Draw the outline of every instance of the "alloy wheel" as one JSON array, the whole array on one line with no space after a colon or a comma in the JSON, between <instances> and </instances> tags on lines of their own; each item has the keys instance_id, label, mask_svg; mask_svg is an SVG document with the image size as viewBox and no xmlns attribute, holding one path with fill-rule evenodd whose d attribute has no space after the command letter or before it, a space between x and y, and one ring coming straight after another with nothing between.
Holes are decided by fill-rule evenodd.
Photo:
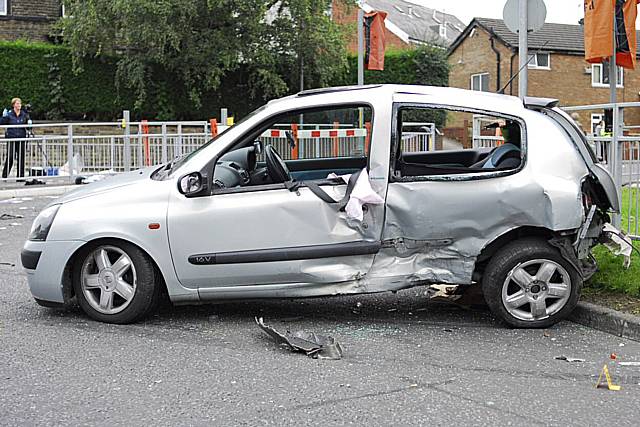
<instances>
[{"instance_id":1,"label":"alloy wheel","mask_svg":"<svg viewBox=\"0 0 640 427\"><path fill-rule=\"evenodd\" d=\"M554 261L547 259L536 259L516 265L508 274L503 284L502 291L502 301L507 311L515 318L526 321L533 321L545 319L559 312L566 304L570 297L572 288L571 276L561 265Z\"/></svg>"},{"instance_id":2,"label":"alloy wheel","mask_svg":"<svg viewBox=\"0 0 640 427\"><path fill-rule=\"evenodd\" d=\"M86 300L93 309L104 314L116 314L125 309L131 302L135 295L137 284L137 277L135 267L129 255L120 248L113 246L99 246L86 257L83 263L81 273L81 288Z\"/></svg>"}]
</instances>

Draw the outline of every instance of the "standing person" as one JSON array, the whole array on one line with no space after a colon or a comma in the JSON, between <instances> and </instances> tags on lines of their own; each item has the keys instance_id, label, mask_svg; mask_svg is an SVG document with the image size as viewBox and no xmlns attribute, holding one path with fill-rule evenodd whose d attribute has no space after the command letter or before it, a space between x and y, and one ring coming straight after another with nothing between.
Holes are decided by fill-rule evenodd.
<instances>
[{"instance_id":1,"label":"standing person","mask_svg":"<svg viewBox=\"0 0 640 427\"><path fill-rule=\"evenodd\" d=\"M26 140L20 141L10 141L7 141L7 155L2 172L2 177L7 178L13 166L14 157L17 157L17 170L16 177L25 177L25 168ZM27 113L22 110L22 102L20 98L13 98L11 102L12 109L0 119L0 124L7 125L20 125L27 124L29 118ZM5 132L5 138L10 139L15 139L26 138L26 128L8 128Z\"/></svg>"}]
</instances>

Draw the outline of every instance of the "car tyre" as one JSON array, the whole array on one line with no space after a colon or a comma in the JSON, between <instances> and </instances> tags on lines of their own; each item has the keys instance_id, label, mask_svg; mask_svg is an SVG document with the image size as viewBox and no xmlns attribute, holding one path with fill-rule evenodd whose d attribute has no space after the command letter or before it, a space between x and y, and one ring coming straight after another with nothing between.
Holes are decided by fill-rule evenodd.
<instances>
[{"instance_id":1,"label":"car tyre","mask_svg":"<svg viewBox=\"0 0 640 427\"><path fill-rule=\"evenodd\" d=\"M161 290L156 278L156 274L153 263L144 251L129 243L119 241L95 245L82 252L75 260L73 282L74 289L79 305L86 314L96 320L108 323L125 324L134 322L142 318L155 308L160 299Z\"/></svg>"},{"instance_id":2,"label":"car tyre","mask_svg":"<svg viewBox=\"0 0 640 427\"><path fill-rule=\"evenodd\" d=\"M482 279L482 285L485 301L493 313L508 325L518 328L546 328L564 319L573 311L579 299L582 285L582 279L573 266L563 258L558 250L543 239L529 238L511 242L494 254L487 266Z\"/></svg>"}]
</instances>

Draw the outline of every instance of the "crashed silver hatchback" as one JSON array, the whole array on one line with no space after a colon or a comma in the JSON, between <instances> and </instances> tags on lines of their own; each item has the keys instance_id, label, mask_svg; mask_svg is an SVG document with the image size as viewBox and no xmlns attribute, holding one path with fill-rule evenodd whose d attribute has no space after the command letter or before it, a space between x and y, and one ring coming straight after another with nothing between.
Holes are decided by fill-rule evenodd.
<instances>
[{"instance_id":1,"label":"crashed silver hatchback","mask_svg":"<svg viewBox=\"0 0 640 427\"><path fill-rule=\"evenodd\" d=\"M303 297L393 291L425 284L457 284L461 292L475 284L481 285L487 303L495 315L514 327L547 327L566 317L577 305L583 281L596 271L590 248L607 238L605 227L611 211L619 211L619 197L612 179L596 159L575 123L549 99L527 99L448 88L390 85L314 89L268 103L197 150L167 164L112 177L67 194L44 209L36 219L21 255L31 292L40 305L53 306L77 303L91 318L110 323L134 322L150 312L165 292L175 305L227 299Z\"/></svg>"}]
</instances>

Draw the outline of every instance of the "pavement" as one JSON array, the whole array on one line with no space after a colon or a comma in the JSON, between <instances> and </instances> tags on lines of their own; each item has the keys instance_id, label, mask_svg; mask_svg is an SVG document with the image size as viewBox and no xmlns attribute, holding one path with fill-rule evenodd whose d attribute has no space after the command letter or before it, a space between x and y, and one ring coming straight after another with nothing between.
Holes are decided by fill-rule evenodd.
<instances>
[{"instance_id":1,"label":"pavement","mask_svg":"<svg viewBox=\"0 0 640 427\"><path fill-rule=\"evenodd\" d=\"M142 323L118 326L94 322L76 308L60 311L39 307L31 298L23 272L15 264L32 219L54 196L25 196L0 202L0 212L25 217L0 222L0 425L293 425L334 425L357 424L382 425L499 425L637 425L640 367L611 365L614 382L622 386L620 392L594 388L599 372L612 352L623 362L640 362L640 343L565 321L547 330L515 330L504 327L485 310L464 310L455 306L428 303L425 288L373 295L289 300L267 300L165 308ZM316 360L275 346L255 324L254 315L281 330L307 330L334 336L344 348L344 358L336 361ZM585 359L581 363L555 360L559 356Z\"/></svg>"},{"instance_id":2,"label":"pavement","mask_svg":"<svg viewBox=\"0 0 640 427\"><path fill-rule=\"evenodd\" d=\"M42 185L25 186L24 183L14 183L2 182L0 188L0 200L14 198L40 196L57 196L78 187L75 185L71 185L67 183L59 182L52 182Z\"/></svg>"}]
</instances>

